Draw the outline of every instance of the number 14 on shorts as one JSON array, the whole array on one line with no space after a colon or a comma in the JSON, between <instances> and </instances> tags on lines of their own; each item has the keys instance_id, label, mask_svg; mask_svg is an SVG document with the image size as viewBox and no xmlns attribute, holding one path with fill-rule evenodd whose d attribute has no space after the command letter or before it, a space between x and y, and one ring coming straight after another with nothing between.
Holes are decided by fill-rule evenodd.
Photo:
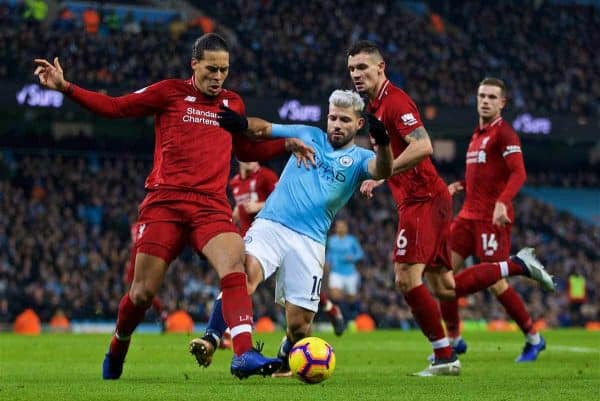
<instances>
[{"instance_id":1,"label":"number 14 on shorts","mask_svg":"<svg viewBox=\"0 0 600 401\"><path fill-rule=\"evenodd\" d=\"M482 247L483 251L486 256L490 256L493 255L498 248L498 242L497 242L495 233L482 233L481 236L482 243Z\"/></svg>"}]
</instances>

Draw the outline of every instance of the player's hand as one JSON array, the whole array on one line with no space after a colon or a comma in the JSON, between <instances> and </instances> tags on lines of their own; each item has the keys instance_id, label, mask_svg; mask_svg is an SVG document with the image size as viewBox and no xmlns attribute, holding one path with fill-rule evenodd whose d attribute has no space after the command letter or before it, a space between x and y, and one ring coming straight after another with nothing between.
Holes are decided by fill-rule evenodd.
<instances>
[{"instance_id":1,"label":"player's hand","mask_svg":"<svg viewBox=\"0 0 600 401\"><path fill-rule=\"evenodd\" d=\"M246 213L250 214L254 214L259 212L262 208L264 204L263 202L249 201L242 204L242 206L246 212Z\"/></svg>"},{"instance_id":2,"label":"player's hand","mask_svg":"<svg viewBox=\"0 0 600 401\"><path fill-rule=\"evenodd\" d=\"M68 87L68 82L64 78L63 70L59 62L58 57L55 57L52 65L45 59L35 59L34 62L36 66L34 73L38 78L41 84L51 89L62 91L65 91Z\"/></svg>"},{"instance_id":3,"label":"player's hand","mask_svg":"<svg viewBox=\"0 0 600 401\"><path fill-rule=\"evenodd\" d=\"M369 131L376 144L380 146L384 146L390 144L390 138L386 130L385 125L372 114L367 112L365 115L369 125Z\"/></svg>"},{"instance_id":4,"label":"player's hand","mask_svg":"<svg viewBox=\"0 0 600 401\"><path fill-rule=\"evenodd\" d=\"M218 121L220 126L231 133L244 133L248 128L248 121L246 117L237 112L222 104L221 103L220 107L222 111L217 113L218 117Z\"/></svg>"},{"instance_id":5,"label":"player's hand","mask_svg":"<svg viewBox=\"0 0 600 401\"><path fill-rule=\"evenodd\" d=\"M375 188L381 185L386 181L384 180L366 180L362 182L360 189L360 193L365 197L370 200L373 196L373 192Z\"/></svg>"},{"instance_id":6,"label":"player's hand","mask_svg":"<svg viewBox=\"0 0 600 401\"><path fill-rule=\"evenodd\" d=\"M286 138L285 143L285 149L293 153L297 160L297 166L299 167L303 164L307 170L310 170L311 166L316 166L315 157L315 150L311 147L306 145L302 140L295 138Z\"/></svg>"},{"instance_id":7,"label":"player's hand","mask_svg":"<svg viewBox=\"0 0 600 401\"><path fill-rule=\"evenodd\" d=\"M455 194L460 192L464 190L464 187L460 181L456 181L448 185L448 190L451 196L455 195Z\"/></svg>"},{"instance_id":8,"label":"player's hand","mask_svg":"<svg viewBox=\"0 0 600 401\"><path fill-rule=\"evenodd\" d=\"M493 213L493 221L492 219L493 224L502 227L506 225L512 223L508 216L507 208L505 204L497 200Z\"/></svg>"}]
</instances>

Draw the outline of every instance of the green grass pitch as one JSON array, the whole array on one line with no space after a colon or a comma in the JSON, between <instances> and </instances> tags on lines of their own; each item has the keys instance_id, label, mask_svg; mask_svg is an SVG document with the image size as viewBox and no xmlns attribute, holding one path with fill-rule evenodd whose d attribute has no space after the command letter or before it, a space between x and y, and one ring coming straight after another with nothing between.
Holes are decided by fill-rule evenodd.
<instances>
[{"instance_id":1,"label":"green grass pitch","mask_svg":"<svg viewBox=\"0 0 600 401\"><path fill-rule=\"evenodd\" d=\"M210 367L206 369L198 367L187 351L188 336L143 334L134 336L122 378L117 381L102 381L101 364L110 336L100 335L45 334L37 337L30 337L0 334L0 400L204 400L211 401L282 400L436 400L597 400L600 387L600 333L577 330L556 330L543 333L549 346L536 363L516 364L514 360L524 343L519 333L466 332L464 336L469 345L468 353L461 358L463 368L461 376L424 378L407 376L424 368L429 350L428 344L420 332L382 331L371 333L347 333L338 339L331 334L318 334L334 346L337 358L336 371L330 380L316 385L306 385L295 379L279 379L255 377L240 381L229 374L230 351L219 351ZM282 332L271 334L256 334L255 339L265 340L266 355L275 354Z\"/></svg>"}]
</instances>

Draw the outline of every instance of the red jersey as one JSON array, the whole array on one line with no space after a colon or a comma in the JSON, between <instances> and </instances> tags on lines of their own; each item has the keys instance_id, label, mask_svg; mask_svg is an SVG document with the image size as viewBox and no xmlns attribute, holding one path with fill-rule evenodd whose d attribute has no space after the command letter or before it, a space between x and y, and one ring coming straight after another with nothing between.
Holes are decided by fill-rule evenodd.
<instances>
[{"instance_id":1,"label":"red jersey","mask_svg":"<svg viewBox=\"0 0 600 401\"><path fill-rule=\"evenodd\" d=\"M403 139L417 128L423 126L419 112L414 102L406 93L386 80L375 99L369 103L368 110L384 123L391 140L391 146L394 158L398 157L409 144ZM429 156L414 167L409 170L395 174L387 180L390 189L398 207L411 202L430 200L438 191L447 190L447 186L438 173Z\"/></svg>"},{"instance_id":2,"label":"red jersey","mask_svg":"<svg viewBox=\"0 0 600 401\"><path fill-rule=\"evenodd\" d=\"M508 216L512 221L514 216L512 200L525 181L526 175L521 148L520 139L510 125L499 117L483 128L478 126L472 135L466 156L465 191L465 199L464 204L458 216L466 219L491 221L496 201L501 201L507 206Z\"/></svg>"},{"instance_id":3,"label":"red jersey","mask_svg":"<svg viewBox=\"0 0 600 401\"><path fill-rule=\"evenodd\" d=\"M257 171L248 173L245 179L241 178L240 174L236 174L231 180L229 184L231 188L238 209L240 221L240 229L243 237L250 227L257 213L248 214L242 205L249 201L264 202L272 191L273 191L278 180L278 176L271 170L261 166Z\"/></svg>"},{"instance_id":4,"label":"red jersey","mask_svg":"<svg viewBox=\"0 0 600 401\"><path fill-rule=\"evenodd\" d=\"M101 115L112 118L133 117L155 115L155 144L153 168L146 180L145 186L147 190L160 189L172 189L205 193L224 196L229 175L232 142L248 142L242 135L232 135L218 125L217 116L222 104L227 106L241 114L245 114L245 106L241 98L237 93L223 89L217 97L208 97L196 88L193 77L187 80L179 79L164 80L127 95L113 98L99 93L88 91L71 84L66 92L71 98L85 107ZM252 160L264 160L266 155L255 154ZM238 155L241 160L248 160L248 155ZM255 145L253 153L260 153L259 149ZM282 151L283 147L278 148L276 154Z\"/></svg>"}]
</instances>

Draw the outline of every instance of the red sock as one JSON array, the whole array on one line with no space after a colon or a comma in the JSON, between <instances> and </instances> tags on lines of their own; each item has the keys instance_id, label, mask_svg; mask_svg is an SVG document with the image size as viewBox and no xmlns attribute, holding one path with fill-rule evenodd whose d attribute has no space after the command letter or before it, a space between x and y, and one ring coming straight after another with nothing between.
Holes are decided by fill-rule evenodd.
<instances>
[{"instance_id":1,"label":"red sock","mask_svg":"<svg viewBox=\"0 0 600 401\"><path fill-rule=\"evenodd\" d=\"M236 355L240 355L252 348L252 338L253 310L251 297L248 294L246 273L235 272L228 274L221 279L222 301L222 313L225 321L231 332L233 350Z\"/></svg>"},{"instance_id":2,"label":"red sock","mask_svg":"<svg viewBox=\"0 0 600 401\"><path fill-rule=\"evenodd\" d=\"M162 313L163 309L162 303L159 297L157 296L155 296L152 301L152 306L156 312L159 317Z\"/></svg>"},{"instance_id":3,"label":"red sock","mask_svg":"<svg viewBox=\"0 0 600 401\"><path fill-rule=\"evenodd\" d=\"M119 306L115 334L112 339L109 351L111 355L124 358L128 349L130 341L130 336L138 325L144 318L147 307L136 306L131 300L128 293L121 299Z\"/></svg>"},{"instance_id":4,"label":"red sock","mask_svg":"<svg viewBox=\"0 0 600 401\"><path fill-rule=\"evenodd\" d=\"M530 334L535 334L533 327L533 322L531 317L525 306L523 301L516 291L510 286L504 292L497 296L497 298L504 307L510 317L517 323L521 330L525 335Z\"/></svg>"},{"instance_id":5,"label":"red sock","mask_svg":"<svg viewBox=\"0 0 600 401\"><path fill-rule=\"evenodd\" d=\"M326 293L321 291L320 295L319 308L325 312L331 314L331 312L335 309L333 304L329 299Z\"/></svg>"},{"instance_id":6,"label":"red sock","mask_svg":"<svg viewBox=\"0 0 600 401\"><path fill-rule=\"evenodd\" d=\"M438 305L427 288L422 284L407 292L404 297L411 309L414 318L419 325L422 331L432 344L436 358L446 359L451 357L453 352L444 333L444 329L441 323L441 316Z\"/></svg>"},{"instance_id":7,"label":"red sock","mask_svg":"<svg viewBox=\"0 0 600 401\"><path fill-rule=\"evenodd\" d=\"M441 300L439 301L441 313L443 319L445 323L447 333L450 338L457 338L460 334L460 319L458 307L458 299L456 298L451 300Z\"/></svg>"},{"instance_id":8,"label":"red sock","mask_svg":"<svg viewBox=\"0 0 600 401\"><path fill-rule=\"evenodd\" d=\"M495 263L483 263L475 265L463 270L455 276L455 289L456 297L458 298L478 292L489 287L504 277L518 275L522 275L524 270L521 264L510 259L505 262Z\"/></svg>"}]
</instances>

